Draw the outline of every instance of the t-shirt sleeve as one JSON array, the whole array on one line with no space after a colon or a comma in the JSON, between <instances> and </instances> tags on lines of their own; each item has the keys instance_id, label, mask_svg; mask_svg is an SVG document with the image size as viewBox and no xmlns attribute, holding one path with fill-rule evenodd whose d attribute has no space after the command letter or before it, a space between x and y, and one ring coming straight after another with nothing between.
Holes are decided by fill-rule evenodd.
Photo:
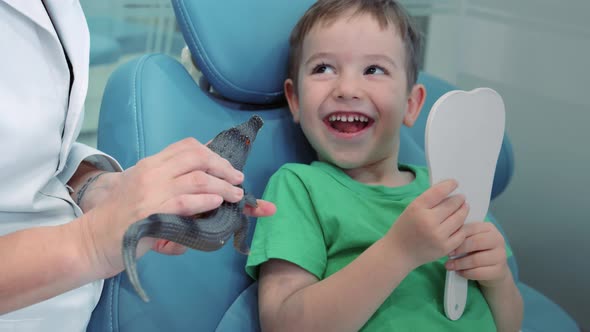
<instances>
[{"instance_id":1,"label":"t-shirt sleeve","mask_svg":"<svg viewBox=\"0 0 590 332\"><path fill-rule=\"evenodd\" d=\"M246 271L252 278L257 279L259 266L270 259L281 259L295 264L313 274L320 280L325 271L327 259L326 249L322 229L317 217L315 208L306 185L300 176L288 168L283 167L272 176L266 188L263 199L274 203L278 209L273 216L258 219L256 226L246 267Z\"/></svg>"}]
</instances>

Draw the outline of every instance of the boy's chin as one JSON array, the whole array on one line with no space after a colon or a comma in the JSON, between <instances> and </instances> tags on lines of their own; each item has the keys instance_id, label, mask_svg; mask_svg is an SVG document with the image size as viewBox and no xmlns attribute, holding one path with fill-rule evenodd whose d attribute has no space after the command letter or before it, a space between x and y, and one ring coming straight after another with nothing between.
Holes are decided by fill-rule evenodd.
<instances>
[{"instance_id":1,"label":"boy's chin","mask_svg":"<svg viewBox=\"0 0 590 332\"><path fill-rule=\"evenodd\" d=\"M320 156L319 160L325 162L329 163L341 169L345 170L358 168L364 166L364 160L359 156L340 156L322 157Z\"/></svg>"}]
</instances>

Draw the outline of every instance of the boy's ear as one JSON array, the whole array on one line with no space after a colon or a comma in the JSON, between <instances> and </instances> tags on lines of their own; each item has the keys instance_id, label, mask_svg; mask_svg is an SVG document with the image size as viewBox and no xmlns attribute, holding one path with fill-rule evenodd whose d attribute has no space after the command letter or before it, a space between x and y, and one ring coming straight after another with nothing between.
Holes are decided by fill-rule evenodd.
<instances>
[{"instance_id":1,"label":"boy's ear","mask_svg":"<svg viewBox=\"0 0 590 332\"><path fill-rule=\"evenodd\" d=\"M285 80L284 84L284 88L285 96L287 100L291 114L295 123L299 123L299 103L295 89L296 91L293 80L289 78Z\"/></svg>"},{"instance_id":2,"label":"boy's ear","mask_svg":"<svg viewBox=\"0 0 590 332\"><path fill-rule=\"evenodd\" d=\"M412 127L414 124L420 113L426 97L426 90L423 84L415 84L412 88L408 97L406 110L403 121L403 124L408 127Z\"/></svg>"}]
</instances>

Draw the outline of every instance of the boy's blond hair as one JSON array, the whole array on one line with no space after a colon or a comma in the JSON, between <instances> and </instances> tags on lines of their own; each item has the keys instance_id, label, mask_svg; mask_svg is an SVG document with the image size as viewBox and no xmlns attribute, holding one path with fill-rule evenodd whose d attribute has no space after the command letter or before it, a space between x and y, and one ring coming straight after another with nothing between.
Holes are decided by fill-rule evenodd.
<instances>
[{"instance_id":1,"label":"boy's blond hair","mask_svg":"<svg viewBox=\"0 0 590 332\"><path fill-rule=\"evenodd\" d=\"M416 83L421 49L421 36L404 8L395 0L318 0L304 14L292 31L290 38L290 45L288 67L288 76L293 80L295 89L297 88L299 66L301 61L303 40L312 28L319 23L329 24L338 18L346 11L354 9L354 15L369 14L378 22L381 28L387 28L389 24L393 24L398 29L405 48L405 62L408 90Z\"/></svg>"}]
</instances>

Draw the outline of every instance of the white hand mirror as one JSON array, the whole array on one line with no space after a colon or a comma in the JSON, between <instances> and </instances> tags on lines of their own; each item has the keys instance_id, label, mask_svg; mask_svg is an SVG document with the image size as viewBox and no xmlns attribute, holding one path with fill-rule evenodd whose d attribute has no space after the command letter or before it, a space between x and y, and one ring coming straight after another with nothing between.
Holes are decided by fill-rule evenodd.
<instances>
[{"instance_id":1,"label":"white hand mirror","mask_svg":"<svg viewBox=\"0 0 590 332\"><path fill-rule=\"evenodd\" d=\"M455 179L459 185L454 193L462 193L465 197L470 209L465 222L483 221L488 211L494 175L504 133L505 121L505 109L503 101L498 93L488 88L481 88L470 91L451 91L442 96L433 106L428 116L425 134L425 149L431 184L435 184L447 179ZM460 318L465 308L467 296L467 280L452 271L447 271L444 295L444 308L446 316L453 321Z\"/></svg>"}]
</instances>

